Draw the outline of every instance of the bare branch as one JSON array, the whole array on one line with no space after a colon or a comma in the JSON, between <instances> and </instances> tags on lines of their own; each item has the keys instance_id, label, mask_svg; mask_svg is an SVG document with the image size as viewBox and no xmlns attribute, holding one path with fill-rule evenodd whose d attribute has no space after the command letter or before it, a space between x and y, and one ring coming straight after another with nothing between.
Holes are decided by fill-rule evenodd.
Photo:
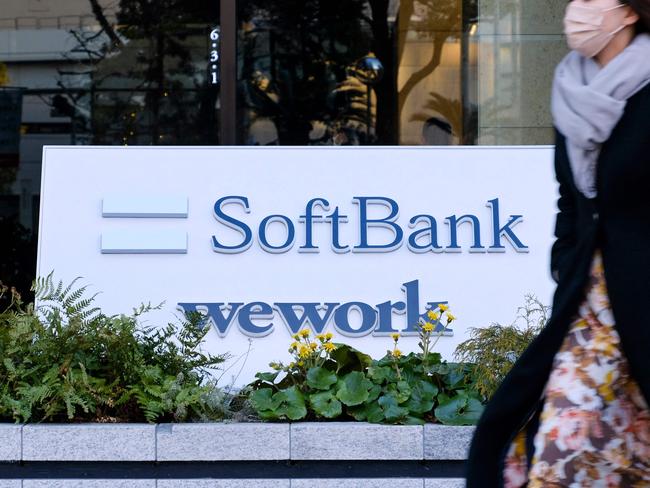
<instances>
[{"instance_id":1,"label":"bare branch","mask_svg":"<svg viewBox=\"0 0 650 488\"><path fill-rule=\"evenodd\" d=\"M426 65L416 72L411 75L399 92L398 101L398 114L401 114L407 98L415 86L435 70L440 65L442 51L446 40L450 33L437 33L434 37L434 48L432 57Z\"/></svg>"},{"instance_id":2,"label":"bare branch","mask_svg":"<svg viewBox=\"0 0 650 488\"><path fill-rule=\"evenodd\" d=\"M98 0L89 0L92 8L93 13L96 19L99 23L102 28L106 33L111 41L112 47L119 48L123 46L123 44L121 40L113 28L108 21Z\"/></svg>"}]
</instances>

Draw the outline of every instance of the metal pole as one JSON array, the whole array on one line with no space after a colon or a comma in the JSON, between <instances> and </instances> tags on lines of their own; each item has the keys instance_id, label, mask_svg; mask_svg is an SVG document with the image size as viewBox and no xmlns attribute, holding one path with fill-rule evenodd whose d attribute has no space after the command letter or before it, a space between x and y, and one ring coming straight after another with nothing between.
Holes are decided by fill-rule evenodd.
<instances>
[{"instance_id":1,"label":"metal pole","mask_svg":"<svg viewBox=\"0 0 650 488\"><path fill-rule=\"evenodd\" d=\"M220 0L221 37L220 70L220 121L220 145L235 145L237 141L236 132L237 108L236 104L237 96L237 72L236 68L237 52L237 17L236 0Z\"/></svg>"}]
</instances>

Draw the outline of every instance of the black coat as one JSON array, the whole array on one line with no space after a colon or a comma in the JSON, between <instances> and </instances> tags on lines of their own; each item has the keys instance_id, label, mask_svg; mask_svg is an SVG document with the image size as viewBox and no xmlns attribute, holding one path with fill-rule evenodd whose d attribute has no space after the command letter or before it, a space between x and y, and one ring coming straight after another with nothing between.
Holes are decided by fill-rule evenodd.
<instances>
[{"instance_id":1,"label":"black coat","mask_svg":"<svg viewBox=\"0 0 650 488\"><path fill-rule=\"evenodd\" d=\"M650 403L650 84L628 100L624 114L600 152L597 174L597 198L589 199L580 193L575 186L567 154L565 138L556 130L555 170L560 190L555 231L556 240L551 251L551 271L558 282L554 297L551 317L542 332L530 345L515 364L488 404L479 422L470 449L467 468L467 488L501 487L505 456L511 440L541 404L540 398L550 373L554 356L560 347L586 290L592 257L596 247L601 248L608 293L623 351L629 362L631 375L637 381L646 400Z\"/></svg>"}]
</instances>

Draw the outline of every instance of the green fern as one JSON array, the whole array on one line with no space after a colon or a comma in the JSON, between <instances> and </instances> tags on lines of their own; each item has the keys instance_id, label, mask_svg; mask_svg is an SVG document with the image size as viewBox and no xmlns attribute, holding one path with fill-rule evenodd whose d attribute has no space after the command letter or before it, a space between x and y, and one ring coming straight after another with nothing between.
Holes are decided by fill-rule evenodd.
<instances>
[{"instance_id":1,"label":"green fern","mask_svg":"<svg viewBox=\"0 0 650 488\"><path fill-rule=\"evenodd\" d=\"M47 317L53 319L58 318L57 313L69 320L78 320L85 324L102 313L98 307L92 307L97 293L89 298L84 298L87 288L87 284L75 289L75 285L82 277L75 278L65 289L62 279L55 286L52 271L45 277L39 277L34 282L31 289L34 293L38 311L42 313Z\"/></svg>"},{"instance_id":2,"label":"green fern","mask_svg":"<svg viewBox=\"0 0 650 488\"><path fill-rule=\"evenodd\" d=\"M205 399L216 399L217 386L211 378L226 356L205 354L201 349L208 330L202 327L202 317L190 316L160 327L142 325L139 318L150 311L162 307L142 304L129 315L106 316L94 303L95 296L86 298L87 286L79 286L79 278L66 286L61 281L55 282L51 273L34 281L32 289L36 297L36 305L23 306L18 296L12 302L12 306L0 314L0 421L32 422L73 420L174 421L224 417L227 409L225 401L218 407ZM0 295L9 289L0 285Z\"/></svg>"}]
</instances>

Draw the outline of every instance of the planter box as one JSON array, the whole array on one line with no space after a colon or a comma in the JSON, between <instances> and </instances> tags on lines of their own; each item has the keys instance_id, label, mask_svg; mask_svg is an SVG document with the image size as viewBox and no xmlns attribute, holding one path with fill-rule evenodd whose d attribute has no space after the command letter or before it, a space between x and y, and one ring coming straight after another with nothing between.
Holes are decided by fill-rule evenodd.
<instances>
[{"instance_id":1,"label":"planter box","mask_svg":"<svg viewBox=\"0 0 650 488\"><path fill-rule=\"evenodd\" d=\"M81 487L95 488L124 486L166 488L250 488L276 487L299 488L412 488L454 488L463 486L464 461L474 428L435 425L415 426L397 426L347 422L306 422L302 423L222 423L190 424L60 424L18 425L0 424L0 488Z\"/></svg>"}]
</instances>

